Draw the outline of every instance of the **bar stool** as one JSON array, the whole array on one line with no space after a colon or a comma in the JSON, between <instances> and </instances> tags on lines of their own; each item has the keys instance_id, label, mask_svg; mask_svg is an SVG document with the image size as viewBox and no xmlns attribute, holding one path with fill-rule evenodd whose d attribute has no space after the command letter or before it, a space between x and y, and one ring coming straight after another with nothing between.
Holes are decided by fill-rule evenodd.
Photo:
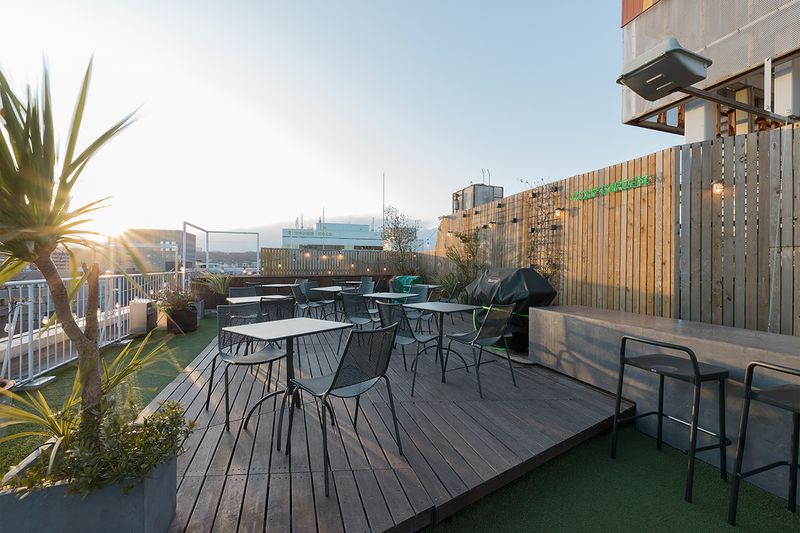
<instances>
[{"instance_id":1,"label":"bar stool","mask_svg":"<svg viewBox=\"0 0 800 533\"><path fill-rule=\"evenodd\" d=\"M731 525L735 525L738 501L738 496L741 479L781 466L789 466L790 470L789 475L790 479L788 495L788 510L796 513L796 507L798 472L798 450L800 446L800 385L782 385L757 389L752 389L752 382L755 369L760 367L777 372L800 377L800 370L762 362L750 362L747 367L745 377L744 403L741 417L729 506L728 521ZM745 472L741 472L750 405L752 399L792 413L792 429L790 447L790 461L779 461Z\"/></svg>"},{"instance_id":2,"label":"bar stool","mask_svg":"<svg viewBox=\"0 0 800 533\"><path fill-rule=\"evenodd\" d=\"M662 450L662 426L664 417L690 427L690 443L685 500L691 503L692 499L693 480L696 452L719 448L721 479L727 480L727 470L726 447L731 443L725 436L725 383L729 374L726 369L697 361L695 353L687 347L633 336L623 336L621 342L619 375L613 424L611 457L616 458L618 435L618 427L620 423L654 415L658 416L657 435L657 450ZM659 375L658 410L622 418L620 416L624 371L625 364ZM690 423L663 413L664 390L665 376L674 379L692 384L694 389ZM702 382L717 381L719 393L719 434L698 427L701 388ZM628 341L682 352L688 355L688 358L656 353L629 357L625 357ZM712 445L697 447L697 435L698 431L718 438L718 443Z\"/></svg>"}]
</instances>

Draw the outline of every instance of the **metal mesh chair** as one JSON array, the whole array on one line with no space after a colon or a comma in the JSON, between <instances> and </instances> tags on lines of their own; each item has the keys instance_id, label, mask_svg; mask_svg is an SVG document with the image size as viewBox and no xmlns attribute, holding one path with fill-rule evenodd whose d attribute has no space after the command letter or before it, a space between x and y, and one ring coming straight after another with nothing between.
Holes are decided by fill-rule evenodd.
<instances>
[{"instance_id":1,"label":"metal mesh chair","mask_svg":"<svg viewBox=\"0 0 800 533\"><path fill-rule=\"evenodd\" d=\"M291 434L293 422L293 413L300 400L299 392L302 391L314 397L317 402L323 441L323 457L325 477L325 495L329 496L327 435L325 409L329 412L332 424L334 423L333 410L329 397L348 398L356 398L353 423L356 429L361 396L383 379L386 383L395 432L395 436L400 454L403 454L390 382L386 374L390 362L397 326L394 324L388 327L371 330L351 330L335 373L313 378L292 379L287 394L291 394L292 401L289 407L289 415L286 448L286 455L291 454Z\"/></svg>"},{"instance_id":2,"label":"metal mesh chair","mask_svg":"<svg viewBox=\"0 0 800 533\"><path fill-rule=\"evenodd\" d=\"M379 279L374 288L374 292L387 292L389 288L389 286L388 281L384 278L380 278L382 279Z\"/></svg>"},{"instance_id":3,"label":"metal mesh chair","mask_svg":"<svg viewBox=\"0 0 800 533\"><path fill-rule=\"evenodd\" d=\"M739 433L730 497L728 521L731 525L735 525L740 483L741 479L782 466L789 466L789 484L787 508L792 512L796 512L798 476L798 456L800 452L800 385L787 384L753 389L752 384L755 369L760 368L779 373L800 377L800 369L786 367L764 362L750 362L747 367L745 377L744 403L740 422ZM789 452L789 461L779 461L742 473L742 466L751 401L757 401L792 413L792 428Z\"/></svg>"},{"instance_id":4,"label":"metal mesh chair","mask_svg":"<svg viewBox=\"0 0 800 533\"><path fill-rule=\"evenodd\" d=\"M505 336L506 329L511 318L514 305L498 305L492 304L485 314L480 327L474 331L447 335L449 340L445 360L445 370L453 341L471 346L474 361L476 378L480 397L483 398L479 370L482 356L484 349L493 345L502 340L506 349L502 355L495 352L490 352L499 357L507 360L513 384L516 388L516 382L513 368ZM477 356L475 351L478 347Z\"/></svg>"},{"instance_id":5,"label":"metal mesh chair","mask_svg":"<svg viewBox=\"0 0 800 533\"><path fill-rule=\"evenodd\" d=\"M222 305L217 307L218 354L212 360L212 364L208 395L205 408L208 410L217 356L225 363L224 375L225 419L225 427L228 431L230 427L229 420L230 410L228 368L232 365L239 365L252 366L269 363L271 376L271 363L286 356L285 352L275 345L269 344L260 349L252 351L253 346L249 338L239 335L224 331L226 327L255 323L262 320L261 307L257 302L252 304Z\"/></svg>"},{"instance_id":6,"label":"metal mesh chair","mask_svg":"<svg viewBox=\"0 0 800 533\"><path fill-rule=\"evenodd\" d=\"M378 307L382 328L396 323L398 327L395 339L395 344L400 346L403 359L404 369L408 371L404 346L416 343L418 344L416 355L412 363L412 368L414 371L411 394L413 397L415 385L417 366L417 361L421 353L428 348L425 344L438 339L436 335L421 333L414 331L406 315L406 311L402 304L398 304L378 302Z\"/></svg>"},{"instance_id":7,"label":"metal mesh chair","mask_svg":"<svg viewBox=\"0 0 800 533\"><path fill-rule=\"evenodd\" d=\"M291 291L293 295L296 306L302 316L312 317L312 310L316 309L318 310L321 306L319 303L310 301L299 285L297 286L292 286Z\"/></svg>"},{"instance_id":8,"label":"metal mesh chair","mask_svg":"<svg viewBox=\"0 0 800 533\"><path fill-rule=\"evenodd\" d=\"M366 304L366 299L360 294L355 294L343 292L341 294L343 311L347 320L358 327L362 327L367 324L374 324L381 319L375 317L369 311Z\"/></svg>"},{"instance_id":9,"label":"metal mesh chair","mask_svg":"<svg viewBox=\"0 0 800 533\"><path fill-rule=\"evenodd\" d=\"M284 299L262 298L260 303L262 316L265 321L281 320L291 318L293 318L295 313L295 303L289 296Z\"/></svg>"},{"instance_id":10,"label":"metal mesh chair","mask_svg":"<svg viewBox=\"0 0 800 533\"><path fill-rule=\"evenodd\" d=\"M434 314L432 313L422 311L417 320L417 327L421 332L423 328L423 323L427 322L428 333L432 333L432 329L431 325ZM440 287L429 291L428 293L427 302L437 302L442 300L443 291Z\"/></svg>"},{"instance_id":11,"label":"metal mesh chair","mask_svg":"<svg viewBox=\"0 0 800 533\"><path fill-rule=\"evenodd\" d=\"M260 287L247 286L249 287L230 287L228 297L243 297L260 296Z\"/></svg>"},{"instance_id":12,"label":"metal mesh chair","mask_svg":"<svg viewBox=\"0 0 800 533\"><path fill-rule=\"evenodd\" d=\"M408 293L414 295L405 299L403 303L407 304L420 303L426 302L428 297L428 287L423 285L412 285L409 289ZM406 312L408 319L417 322L415 327L421 328L419 321L424 313L419 310L410 309Z\"/></svg>"},{"instance_id":13,"label":"metal mesh chair","mask_svg":"<svg viewBox=\"0 0 800 533\"><path fill-rule=\"evenodd\" d=\"M464 285L462 282L457 282L454 286L452 291L443 296L440 301L448 303L459 303L459 298L462 291L463 291Z\"/></svg>"},{"instance_id":14,"label":"metal mesh chair","mask_svg":"<svg viewBox=\"0 0 800 533\"><path fill-rule=\"evenodd\" d=\"M404 293L403 286L397 280L393 279L392 278L389 282L390 290L391 292L400 293Z\"/></svg>"}]
</instances>

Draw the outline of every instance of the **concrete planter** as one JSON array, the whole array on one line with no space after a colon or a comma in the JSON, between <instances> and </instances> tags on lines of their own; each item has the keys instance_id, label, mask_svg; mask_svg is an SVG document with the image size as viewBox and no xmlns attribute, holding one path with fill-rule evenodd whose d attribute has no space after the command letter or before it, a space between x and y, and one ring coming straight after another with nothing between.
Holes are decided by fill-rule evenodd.
<instances>
[{"instance_id":1,"label":"concrete planter","mask_svg":"<svg viewBox=\"0 0 800 533\"><path fill-rule=\"evenodd\" d=\"M6 491L0 492L0 529L14 533L56 531L67 533L83 533L96 531L150 533L161 533L167 531L174 515L176 503L177 459L173 458L155 468L143 481L133 480L124 484L133 486L126 495L123 491L123 484L112 485L94 491L85 497L67 492L68 484L61 484L33 492L20 501L14 493Z\"/></svg>"}]
</instances>

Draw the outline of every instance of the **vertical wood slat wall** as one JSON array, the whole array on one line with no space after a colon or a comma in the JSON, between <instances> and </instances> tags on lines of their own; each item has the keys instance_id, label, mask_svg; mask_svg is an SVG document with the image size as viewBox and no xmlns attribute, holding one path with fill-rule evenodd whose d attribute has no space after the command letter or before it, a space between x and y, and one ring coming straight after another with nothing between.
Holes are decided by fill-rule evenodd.
<instances>
[{"instance_id":1,"label":"vertical wood slat wall","mask_svg":"<svg viewBox=\"0 0 800 533\"><path fill-rule=\"evenodd\" d=\"M355 275L375 275L392 274L392 252L377 250L305 250L282 248L261 248L260 261L262 273L269 276L336 275L348 276ZM410 262L415 265L420 254L414 252Z\"/></svg>"},{"instance_id":2,"label":"vertical wood slat wall","mask_svg":"<svg viewBox=\"0 0 800 533\"><path fill-rule=\"evenodd\" d=\"M554 232L547 246L564 256L558 284L560 304L576 304L783 333L800 335L800 255L795 251L800 245L800 175L800 124L777 129L679 146L522 192L470 211L459 211L441 221L434 255L420 254L420 267L434 266L437 273L448 269L444 251L459 242L447 233L479 231L482 260L493 267L519 267L536 263L547 250L531 249L533 231ZM572 201L571 193L647 174L655 183L582 201ZM554 213L555 206L566 210L561 218Z\"/></svg>"}]
</instances>

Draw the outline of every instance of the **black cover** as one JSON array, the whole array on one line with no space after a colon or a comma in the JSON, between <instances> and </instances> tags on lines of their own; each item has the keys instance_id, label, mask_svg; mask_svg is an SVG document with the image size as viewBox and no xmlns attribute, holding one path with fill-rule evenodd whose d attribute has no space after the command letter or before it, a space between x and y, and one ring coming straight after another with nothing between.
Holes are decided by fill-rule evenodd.
<instances>
[{"instance_id":1,"label":"black cover","mask_svg":"<svg viewBox=\"0 0 800 533\"><path fill-rule=\"evenodd\" d=\"M549 306L555 298L558 292L547 281L532 268L494 268L486 271L465 288L469 303L474 305L487 306L493 303L498 304L515 304L514 313L511 320L511 331L514 335L513 342L514 348L527 348L528 326L528 307Z\"/></svg>"}]
</instances>

